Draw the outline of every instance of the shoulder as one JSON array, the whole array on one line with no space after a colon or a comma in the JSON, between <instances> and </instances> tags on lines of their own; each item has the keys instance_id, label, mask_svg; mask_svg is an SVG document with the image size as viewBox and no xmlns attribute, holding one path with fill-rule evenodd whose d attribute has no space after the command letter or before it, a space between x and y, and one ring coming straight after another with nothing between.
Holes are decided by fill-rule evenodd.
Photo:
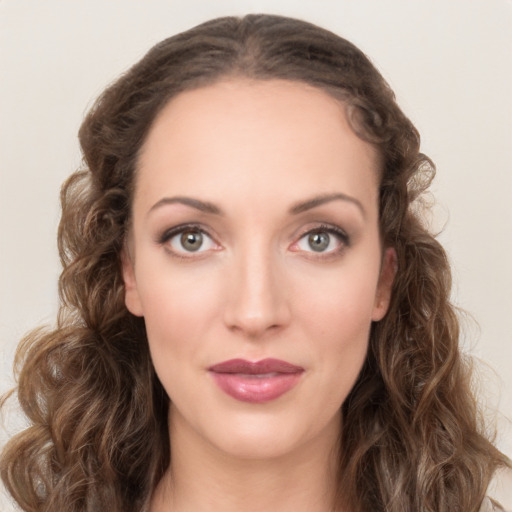
<instances>
[{"instance_id":1,"label":"shoulder","mask_svg":"<svg viewBox=\"0 0 512 512\"><path fill-rule=\"evenodd\" d=\"M512 512L512 468L504 468L497 471L492 480L487 492L488 497L483 502L479 512Z\"/></svg>"}]
</instances>

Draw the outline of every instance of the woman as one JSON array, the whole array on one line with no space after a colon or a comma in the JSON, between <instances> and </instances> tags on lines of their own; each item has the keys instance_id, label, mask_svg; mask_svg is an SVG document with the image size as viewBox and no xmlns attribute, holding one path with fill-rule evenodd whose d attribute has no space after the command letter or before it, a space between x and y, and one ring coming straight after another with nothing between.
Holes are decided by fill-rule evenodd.
<instances>
[{"instance_id":1,"label":"woman","mask_svg":"<svg viewBox=\"0 0 512 512\"><path fill-rule=\"evenodd\" d=\"M432 179L433 163L419 151L419 134L397 106L392 91L364 55L349 42L310 24L277 16L253 16L217 19L161 42L104 93L81 126L80 139L87 168L74 174L63 187L59 247L64 269L60 280L61 308L55 330L31 332L19 348L19 400L32 425L8 444L1 465L3 481L24 510L56 511L306 510L311 511L476 511L493 505L484 497L494 470L509 464L482 433L466 364L458 350L458 320L449 302L450 272L444 251L422 224L421 195Z\"/></svg>"}]
</instances>

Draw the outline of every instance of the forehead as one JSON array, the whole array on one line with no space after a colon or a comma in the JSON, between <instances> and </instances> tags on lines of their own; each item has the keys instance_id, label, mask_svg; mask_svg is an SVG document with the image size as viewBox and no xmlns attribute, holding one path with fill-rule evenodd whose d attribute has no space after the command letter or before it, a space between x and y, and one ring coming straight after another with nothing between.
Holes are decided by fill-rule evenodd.
<instances>
[{"instance_id":1,"label":"forehead","mask_svg":"<svg viewBox=\"0 0 512 512\"><path fill-rule=\"evenodd\" d=\"M138 174L136 189L154 195L163 184L175 194L190 193L191 189L202 195L214 195L219 191L229 192L238 183L240 193L247 187L256 191L261 183L274 184L276 193L285 193L291 189L297 194L309 196L313 193L349 192L339 187L361 192L371 184L374 190L377 182L377 153L371 145L357 137L347 122L344 104L320 89L301 83L280 80L254 81L243 79L233 79L179 94L165 106L154 121L139 157Z\"/></svg>"}]
</instances>

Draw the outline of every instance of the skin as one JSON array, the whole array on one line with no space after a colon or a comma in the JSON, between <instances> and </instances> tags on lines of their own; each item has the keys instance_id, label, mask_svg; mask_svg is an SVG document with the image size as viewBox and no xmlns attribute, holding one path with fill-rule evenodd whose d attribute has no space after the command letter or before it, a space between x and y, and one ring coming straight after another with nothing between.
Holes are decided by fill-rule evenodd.
<instances>
[{"instance_id":1,"label":"skin","mask_svg":"<svg viewBox=\"0 0 512 512\"><path fill-rule=\"evenodd\" d=\"M378 225L378 157L372 146L358 138L348 125L342 104L323 92L298 82L231 80L179 94L158 114L140 155L133 207L133 224L123 262L127 308L135 315L144 316L155 370L170 398L171 467L155 492L151 512L174 510L331 511L335 477L335 456L341 422L340 407L353 386L364 361L371 323L380 320L387 311L395 268L395 251L381 247ZM262 404L241 402L224 393L215 383L208 369L213 364L235 358L257 361L269 357L284 360L304 368L297 386L278 398ZM184 249L181 234L168 231L183 224L196 224L203 233L203 244L196 252ZM308 235L314 231L330 243L315 252ZM209 205L211 211L200 211L189 199ZM174 198L188 198L185 205Z\"/></svg>"}]
</instances>

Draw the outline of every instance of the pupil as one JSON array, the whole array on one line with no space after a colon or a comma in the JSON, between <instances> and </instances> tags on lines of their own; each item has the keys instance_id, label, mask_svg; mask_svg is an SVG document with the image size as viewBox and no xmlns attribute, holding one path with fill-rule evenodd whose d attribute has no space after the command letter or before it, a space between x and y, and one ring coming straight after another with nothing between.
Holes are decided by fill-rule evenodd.
<instances>
[{"instance_id":1,"label":"pupil","mask_svg":"<svg viewBox=\"0 0 512 512\"><path fill-rule=\"evenodd\" d=\"M309 244L312 249L317 252L324 251L328 247L330 239L328 234L324 233L314 233L309 236Z\"/></svg>"},{"instance_id":2,"label":"pupil","mask_svg":"<svg viewBox=\"0 0 512 512\"><path fill-rule=\"evenodd\" d=\"M196 231L192 232L190 231L182 234L181 239L182 246L189 251L197 251L201 246L203 241L203 237L201 233Z\"/></svg>"}]
</instances>

